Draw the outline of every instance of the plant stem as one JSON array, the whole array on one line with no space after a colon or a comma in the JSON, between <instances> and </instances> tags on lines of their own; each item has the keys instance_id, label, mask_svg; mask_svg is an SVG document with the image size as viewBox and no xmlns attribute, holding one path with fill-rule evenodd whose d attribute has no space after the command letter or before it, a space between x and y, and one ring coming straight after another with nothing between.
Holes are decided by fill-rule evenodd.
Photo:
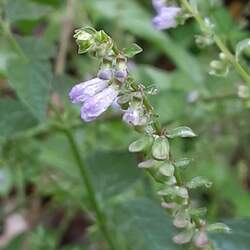
<instances>
[{"instance_id":1,"label":"plant stem","mask_svg":"<svg viewBox=\"0 0 250 250\"><path fill-rule=\"evenodd\" d=\"M79 151L77 143L70 129L65 129L64 132L67 137L69 142L78 167L86 189L88 193L89 199L94 210L95 210L97 221L102 232L105 238L109 245L111 250L116 250L116 248L112 238L109 233L109 231L106 224L106 219L99 206L97 199L95 195L95 192L88 174L84 163L81 157L80 151Z\"/></svg>"},{"instance_id":2,"label":"plant stem","mask_svg":"<svg viewBox=\"0 0 250 250\"><path fill-rule=\"evenodd\" d=\"M196 20L200 27L203 31L207 31L210 35L211 34L218 48L225 54L227 58L234 67L244 81L249 85L250 85L250 75L246 71L236 59L235 55L229 50L220 37L216 34L215 34L213 30L208 27L205 22L201 15L200 15L198 11L194 10L187 0L181 0L181 1L183 5L193 16Z\"/></svg>"}]
</instances>

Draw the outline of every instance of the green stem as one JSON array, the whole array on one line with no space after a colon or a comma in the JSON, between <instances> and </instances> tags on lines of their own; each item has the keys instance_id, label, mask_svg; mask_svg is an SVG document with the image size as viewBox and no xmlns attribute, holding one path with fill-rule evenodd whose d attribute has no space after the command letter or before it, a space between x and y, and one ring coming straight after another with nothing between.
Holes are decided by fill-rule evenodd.
<instances>
[{"instance_id":1,"label":"green stem","mask_svg":"<svg viewBox=\"0 0 250 250\"><path fill-rule=\"evenodd\" d=\"M92 185L92 183L88 174L84 163L81 157L80 151L79 151L77 143L71 131L67 129L63 130L69 142L78 167L86 189L88 193L89 199L94 210L95 210L97 221L101 230L109 245L111 250L116 250L116 248L112 238L109 233L109 231L106 224L106 219L99 206L98 202L96 198L94 189Z\"/></svg>"},{"instance_id":2,"label":"green stem","mask_svg":"<svg viewBox=\"0 0 250 250\"><path fill-rule=\"evenodd\" d=\"M189 4L187 0L181 0L182 3L185 8L191 13L198 23L203 31L207 31L210 35L211 34L218 48L225 54L227 58L234 67L241 77L246 83L250 85L250 76L237 60L233 53L229 50L222 40L218 35L214 33L214 31L207 26L204 20L200 14L199 15L198 11L193 10L192 6Z\"/></svg>"}]
</instances>

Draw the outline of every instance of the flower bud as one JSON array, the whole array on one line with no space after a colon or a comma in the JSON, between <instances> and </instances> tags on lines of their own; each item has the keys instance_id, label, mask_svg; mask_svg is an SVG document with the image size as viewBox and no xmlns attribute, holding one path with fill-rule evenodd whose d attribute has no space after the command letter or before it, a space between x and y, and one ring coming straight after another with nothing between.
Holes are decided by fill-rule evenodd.
<instances>
[{"instance_id":1,"label":"flower bud","mask_svg":"<svg viewBox=\"0 0 250 250\"><path fill-rule=\"evenodd\" d=\"M93 46L95 42L94 41L93 37L96 31L94 29L90 28L85 28L87 29L80 29L75 31L74 38L76 38L76 41L79 47L78 53L85 53L89 51Z\"/></svg>"},{"instance_id":2,"label":"flower bud","mask_svg":"<svg viewBox=\"0 0 250 250\"><path fill-rule=\"evenodd\" d=\"M110 80L112 77L112 69L107 68L105 69L101 69L99 70L97 75L98 77L99 78L103 80Z\"/></svg>"},{"instance_id":3,"label":"flower bud","mask_svg":"<svg viewBox=\"0 0 250 250\"><path fill-rule=\"evenodd\" d=\"M114 75L118 80L123 82L127 77L128 76L127 67L127 60L124 58L118 58L116 64L115 71Z\"/></svg>"}]
</instances>

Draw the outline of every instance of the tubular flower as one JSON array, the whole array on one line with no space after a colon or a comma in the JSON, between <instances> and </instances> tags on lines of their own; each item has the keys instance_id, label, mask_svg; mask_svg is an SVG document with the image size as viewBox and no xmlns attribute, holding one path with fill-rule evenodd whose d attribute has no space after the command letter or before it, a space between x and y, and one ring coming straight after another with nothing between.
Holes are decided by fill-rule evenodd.
<instances>
[{"instance_id":1,"label":"tubular flower","mask_svg":"<svg viewBox=\"0 0 250 250\"><path fill-rule=\"evenodd\" d=\"M119 92L113 86L109 86L97 94L90 98L86 100L81 109L81 117L84 121L89 122L94 120L104 112L106 111L108 107L112 105L112 104L116 99L118 95Z\"/></svg>"},{"instance_id":2,"label":"tubular flower","mask_svg":"<svg viewBox=\"0 0 250 250\"><path fill-rule=\"evenodd\" d=\"M157 15L153 18L152 22L154 27L159 30L167 29L172 28L177 26L177 22L176 19L179 14L180 14L181 10L181 8L173 6L169 6L165 5L163 0L153 0L152 2L155 9L157 13Z\"/></svg>"},{"instance_id":3,"label":"tubular flower","mask_svg":"<svg viewBox=\"0 0 250 250\"><path fill-rule=\"evenodd\" d=\"M73 87L69 93L69 97L72 103L82 103L86 101L89 98L95 95L104 89L108 86L108 82L99 78L94 78L94 79L78 84Z\"/></svg>"}]
</instances>

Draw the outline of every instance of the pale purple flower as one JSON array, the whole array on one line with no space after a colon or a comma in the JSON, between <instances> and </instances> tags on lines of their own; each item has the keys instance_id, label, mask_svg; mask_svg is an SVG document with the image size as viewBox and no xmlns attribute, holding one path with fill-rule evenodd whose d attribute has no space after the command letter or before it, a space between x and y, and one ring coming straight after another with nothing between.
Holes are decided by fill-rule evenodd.
<instances>
[{"instance_id":1,"label":"pale purple flower","mask_svg":"<svg viewBox=\"0 0 250 250\"><path fill-rule=\"evenodd\" d=\"M154 17L152 21L153 24L156 29L160 30L172 28L177 26L177 21L176 19L179 14L181 10L179 7L168 7L166 6L159 9L158 12L157 16Z\"/></svg>"},{"instance_id":2,"label":"pale purple flower","mask_svg":"<svg viewBox=\"0 0 250 250\"><path fill-rule=\"evenodd\" d=\"M135 126L139 126L144 125L146 124L148 119L147 118L144 114L143 109L139 107L135 107L131 106L125 112L123 116L123 121L124 121L129 124L131 124Z\"/></svg>"},{"instance_id":3,"label":"pale purple flower","mask_svg":"<svg viewBox=\"0 0 250 250\"><path fill-rule=\"evenodd\" d=\"M94 79L78 84L73 87L69 93L69 97L72 103L82 103L84 102L91 97L92 97L103 90L108 86L108 81L103 80L98 78L94 78Z\"/></svg>"},{"instance_id":4,"label":"pale purple flower","mask_svg":"<svg viewBox=\"0 0 250 250\"><path fill-rule=\"evenodd\" d=\"M164 0L152 0L152 4L155 10L159 13L160 12L162 8L166 6L166 1Z\"/></svg>"},{"instance_id":5,"label":"pale purple flower","mask_svg":"<svg viewBox=\"0 0 250 250\"><path fill-rule=\"evenodd\" d=\"M108 107L112 105L113 101L114 102L118 95L118 90L116 90L113 86L109 86L94 96L86 100L81 109L81 117L84 121L89 122L95 119L108 109Z\"/></svg>"},{"instance_id":6,"label":"pale purple flower","mask_svg":"<svg viewBox=\"0 0 250 250\"><path fill-rule=\"evenodd\" d=\"M114 76L119 80L122 81L126 80L125 79L128 75L126 68L125 70L119 70L115 71L115 72Z\"/></svg>"},{"instance_id":7,"label":"pale purple flower","mask_svg":"<svg viewBox=\"0 0 250 250\"><path fill-rule=\"evenodd\" d=\"M113 73L112 69L108 68L104 69L99 70L99 71L97 75L100 79L105 80L110 80L112 77Z\"/></svg>"}]
</instances>

